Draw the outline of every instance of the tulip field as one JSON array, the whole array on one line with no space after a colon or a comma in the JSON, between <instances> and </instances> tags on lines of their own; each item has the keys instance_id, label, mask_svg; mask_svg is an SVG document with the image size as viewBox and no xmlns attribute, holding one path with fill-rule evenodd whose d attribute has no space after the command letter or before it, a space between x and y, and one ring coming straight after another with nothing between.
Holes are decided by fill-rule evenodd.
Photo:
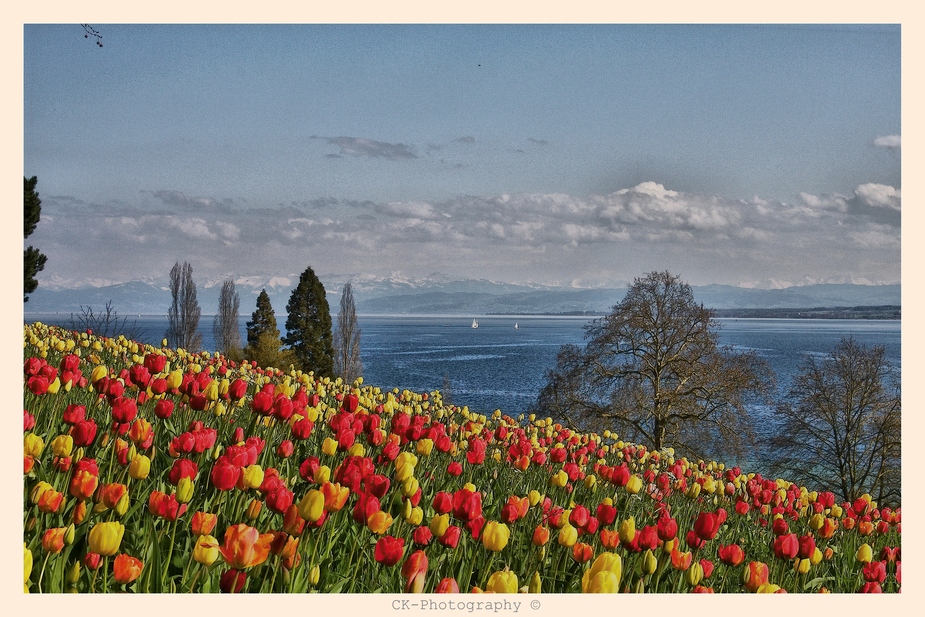
<instances>
[{"instance_id":1,"label":"tulip field","mask_svg":"<svg viewBox=\"0 0 925 617\"><path fill-rule=\"evenodd\" d=\"M31 593L377 593L755 593L895 593L901 586L901 512L864 497L846 503L832 494L712 461L694 461L622 441L617 434L579 434L546 418L482 415L443 402L439 391L420 393L378 387L230 361L220 355L157 347L34 323L24 325L24 591Z\"/></svg>"}]
</instances>

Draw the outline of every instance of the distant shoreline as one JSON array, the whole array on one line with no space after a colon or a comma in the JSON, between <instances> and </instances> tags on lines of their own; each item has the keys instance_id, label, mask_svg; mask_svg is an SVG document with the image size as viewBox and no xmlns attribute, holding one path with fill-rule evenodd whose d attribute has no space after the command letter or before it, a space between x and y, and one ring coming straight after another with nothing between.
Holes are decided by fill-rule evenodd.
<instances>
[{"instance_id":1,"label":"distant shoreline","mask_svg":"<svg viewBox=\"0 0 925 617\"><path fill-rule=\"evenodd\" d=\"M713 309L717 318L800 319L825 319L892 320L901 320L901 305L882 305L880 306L829 307L799 308L751 308ZM595 317L604 316L608 313L588 311L575 311L571 312L541 313L529 313L525 315L550 316L580 316ZM505 316L514 314L496 313L486 313L492 316Z\"/></svg>"}]
</instances>

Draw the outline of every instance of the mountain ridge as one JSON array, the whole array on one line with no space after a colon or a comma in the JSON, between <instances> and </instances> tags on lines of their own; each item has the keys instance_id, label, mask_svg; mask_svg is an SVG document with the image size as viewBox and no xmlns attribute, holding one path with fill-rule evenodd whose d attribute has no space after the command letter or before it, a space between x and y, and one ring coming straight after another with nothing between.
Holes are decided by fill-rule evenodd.
<instances>
[{"instance_id":1,"label":"mountain ridge","mask_svg":"<svg viewBox=\"0 0 925 617\"><path fill-rule=\"evenodd\" d=\"M337 312L343 285L350 281L359 314L549 314L607 312L625 296L626 286L583 288L522 283L505 283L480 279L455 278L436 274L420 279L350 275L328 275L319 277L325 287L332 316ZM901 305L901 284L863 285L851 283L823 283L772 289L715 284L691 287L696 301L714 309L781 309ZM24 305L24 313L78 313L88 306L99 312L109 301L120 315L165 315L171 301L169 288L154 281L134 281L96 287L66 288L39 287ZM281 316L299 276L236 277L236 286L241 302L239 311L242 316L251 315L261 289L266 289L275 312ZM222 282L208 281L198 286L197 294L203 316L216 313Z\"/></svg>"}]
</instances>

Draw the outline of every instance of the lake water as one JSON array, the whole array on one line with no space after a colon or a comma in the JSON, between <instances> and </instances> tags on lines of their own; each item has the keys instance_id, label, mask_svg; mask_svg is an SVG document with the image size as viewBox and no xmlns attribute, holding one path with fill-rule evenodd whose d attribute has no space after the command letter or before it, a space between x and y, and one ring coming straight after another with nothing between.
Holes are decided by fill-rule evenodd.
<instances>
[{"instance_id":1,"label":"lake water","mask_svg":"<svg viewBox=\"0 0 925 617\"><path fill-rule=\"evenodd\" d=\"M391 316L359 316L364 382L384 389L399 388L419 392L442 390L447 382L453 403L487 415L497 408L514 417L529 411L545 381L546 372L554 366L559 348L566 343L584 344L584 326L591 320L586 317L478 316L479 328L471 328L472 316ZM824 356L842 339L849 336L865 346L884 345L888 361L900 368L901 354L900 321L886 320L731 319L718 319L720 342L742 350L752 350L768 361L778 380L778 392L785 394L806 355ZM167 317L142 316L136 322L141 341L159 345L167 326ZM759 437L773 434L775 427L772 407L754 409L763 422L759 422ZM26 314L26 320L69 326L69 316ZM201 327L205 349L213 347L212 316L202 316ZM241 318L242 340L246 340L245 324L250 316ZM285 319L278 317L280 328L284 329Z\"/></svg>"}]
</instances>

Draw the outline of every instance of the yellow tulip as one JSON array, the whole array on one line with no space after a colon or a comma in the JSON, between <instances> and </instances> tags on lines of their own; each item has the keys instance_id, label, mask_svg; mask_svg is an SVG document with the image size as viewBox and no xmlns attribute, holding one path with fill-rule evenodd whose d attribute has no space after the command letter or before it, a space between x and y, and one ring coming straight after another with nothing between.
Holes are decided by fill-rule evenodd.
<instances>
[{"instance_id":1,"label":"yellow tulip","mask_svg":"<svg viewBox=\"0 0 925 617\"><path fill-rule=\"evenodd\" d=\"M220 553L218 549L219 543L217 539L210 535L202 535L197 538L193 551L192 556L195 561L203 565L208 566L212 565L218 558Z\"/></svg>"},{"instance_id":2,"label":"yellow tulip","mask_svg":"<svg viewBox=\"0 0 925 617\"><path fill-rule=\"evenodd\" d=\"M54 455L58 457L67 457L71 455L73 447L73 437L70 435L61 434L54 438L51 444Z\"/></svg>"},{"instance_id":3,"label":"yellow tulip","mask_svg":"<svg viewBox=\"0 0 925 617\"><path fill-rule=\"evenodd\" d=\"M24 456L30 456L37 459L41 454L44 448L44 442L41 437L30 432L24 435Z\"/></svg>"},{"instance_id":4,"label":"yellow tulip","mask_svg":"<svg viewBox=\"0 0 925 617\"><path fill-rule=\"evenodd\" d=\"M101 522L94 525L91 529L88 535L88 544L90 552L98 553L102 556L114 556L119 550L125 529L124 525L119 522L115 521L113 522Z\"/></svg>"},{"instance_id":5,"label":"yellow tulip","mask_svg":"<svg viewBox=\"0 0 925 617\"><path fill-rule=\"evenodd\" d=\"M322 451L325 455L332 456L336 453L338 445L337 441L332 438L328 437L323 441L322 446Z\"/></svg>"},{"instance_id":6,"label":"yellow tulip","mask_svg":"<svg viewBox=\"0 0 925 617\"><path fill-rule=\"evenodd\" d=\"M515 572L507 570L495 572L491 575L485 588L485 592L504 593L518 593L518 580Z\"/></svg>"},{"instance_id":7,"label":"yellow tulip","mask_svg":"<svg viewBox=\"0 0 925 617\"><path fill-rule=\"evenodd\" d=\"M33 565L33 556L31 551L24 541L24 583L28 583L31 573Z\"/></svg>"},{"instance_id":8,"label":"yellow tulip","mask_svg":"<svg viewBox=\"0 0 925 617\"><path fill-rule=\"evenodd\" d=\"M582 580L582 593L618 593L622 572L622 560L618 554L606 552L597 557L589 570L584 573Z\"/></svg>"},{"instance_id":9,"label":"yellow tulip","mask_svg":"<svg viewBox=\"0 0 925 617\"><path fill-rule=\"evenodd\" d=\"M247 467L243 470L242 477L242 482L245 487L253 489L259 488L263 482L264 476L264 471L260 465L255 464Z\"/></svg>"},{"instance_id":10,"label":"yellow tulip","mask_svg":"<svg viewBox=\"0 0 925 617\"><path fill-rule=\"evenodd\" d=\"M635 522L634 517L631 517L621 522L619 529L619 537L621 542L625 544L630 544L636 535Z\"/></svg>"},{"instance_id":11,"label":"yellow tulip","mask_svg":"<svg viewBox=\"0 0 925 617\"><path fill-rule=\"evenodd\" d=\"M634 474L629 479L625 487L626 491L632 494L637 494L641 490L643 486L643 482L642 478Z\"/></svg>"},{"instance_id":12,"label":"yellow tulip","mask_svg":"<svg viewBox=\"0 0 925 617\"><path fill-rule=\"evenodd\" d=\"M560 546L572 547L577 541L577 529L567 523L558 531L557 541Z\"/></svg>"},{"instance_id":13,"label":"yellow tulip","mask_svg":"<svg viewBox=\"0 0 925 617\"><path fill-rule=\"evenodd\" d=\"M136 455L131 461L129 467L129 473L130 477L136 480L143 480L149 475L151 463L150 459L144 455Z\"/></svg>"},{"instance_id":14,"label":"yellow tulip","mask_svg":"<svg viewBox=\"0 0 925 617\"><path fill-rule=\"evenodd\" d=\"M310 523L316 523L321 517L324 511L324 495L318 489L311 489L305 495L298 505L299 516Z\"/></svg>"},{"instance_id":15,"label":"yellow tulip","mask_svg":"<svg viewBox=\"0 0 925 617\"><path fill-rule=\"evenodd\" d=\"M506 524L495 521L488 521L485 526L482 533L482 542L484 547L489 550L495 552L500 552L508 543L510 536L510 530ZM577 530L576 532L576 541L577 539Z\"/></svg>"},{"instance_id":16,"label":"yellow tulip","mask_svg":"<svg viewBox=\"0 0 925 617\"><path fill-rule=\"evenodd\" d=\"M435 537L439 538L444 535L450 524L450 519L449 514L441 514L431 517L429 525L430 530Z\"/></svg>"},{"instance_id":17,"label":"yellow tulip","mask_svg":"<svg viewBox=\"0 0 925 617\"><path fill-rule=\"evenodd\" d=\"M381 535L385 533L393 523L393 518L389 513L379 510L368 517L367 522L367 526L373 533Z\"/></svg>"}]
</instances>

